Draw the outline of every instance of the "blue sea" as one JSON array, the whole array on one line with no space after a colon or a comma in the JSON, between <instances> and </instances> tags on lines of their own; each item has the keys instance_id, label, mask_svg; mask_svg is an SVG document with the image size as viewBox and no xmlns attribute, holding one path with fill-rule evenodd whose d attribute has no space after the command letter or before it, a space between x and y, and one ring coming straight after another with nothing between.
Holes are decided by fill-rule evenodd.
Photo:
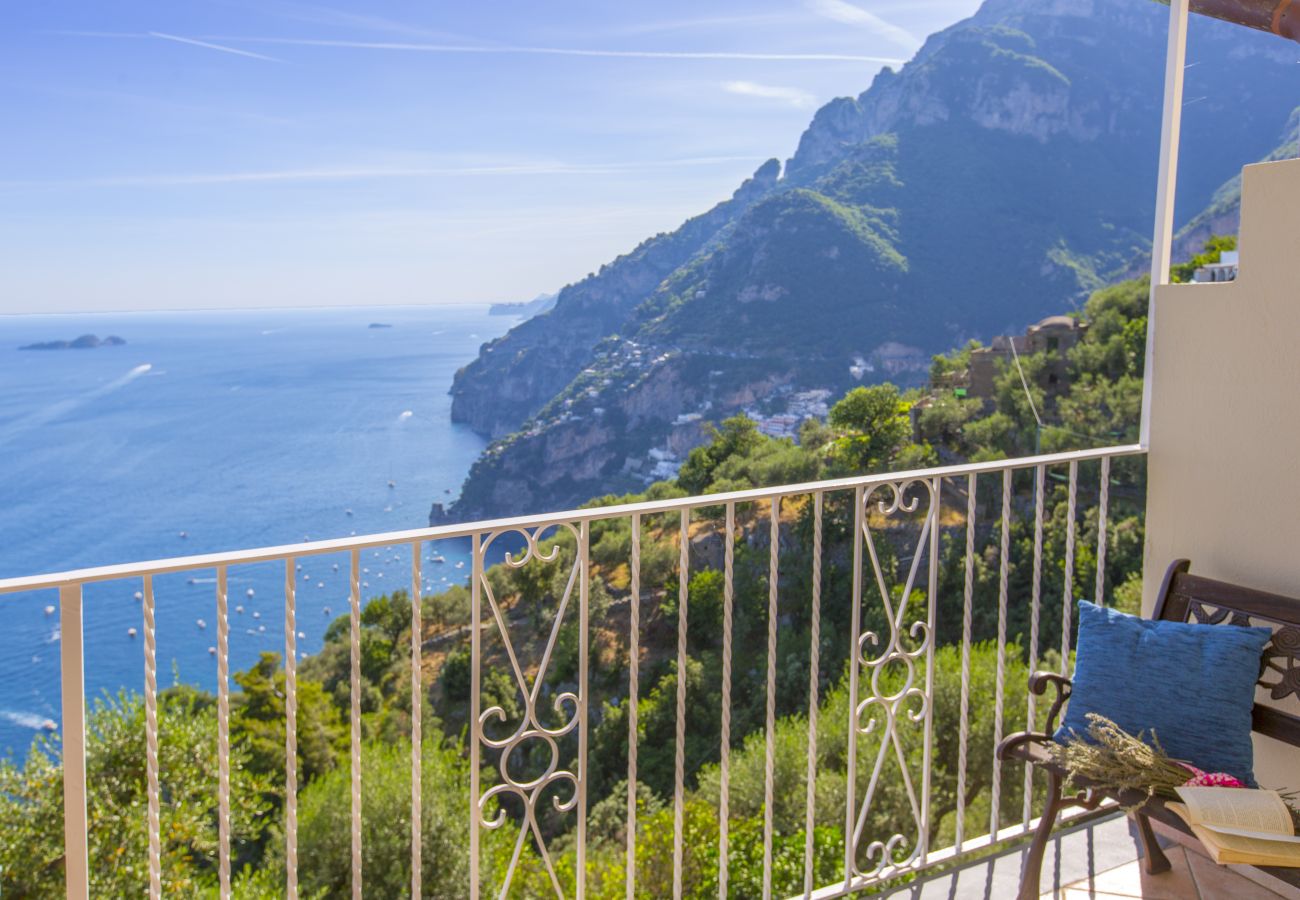
<instances>
[{"instance_id":1,"label":"blue sea","mask_svg":"<svg viewBox=\"0 0 1300 900\"><path fill-rule=\"evenodd\" d=\"M450 502L485 442L464 427L450 424L448 388L456 369L473 359L480 344L504 331L513 320L488 315L485 307L419 307L0 317L0 577L423 527L432 501ZM0 752L22 757L39 731L60 719L59 622L56 591L0 595ZM180 681L216 689L215 571L155 578L159 685ZM86 586L84 638L88 698L142 687L145 674L139 580ZM284 652L283 563L233 568L229 572L231 670L247 668L265 651ZM299 651L318 651L327 623L348 610L347 556L304 559L297 580ZM366 597L410 584L410 549L364 553ZM468 548L456 541L426 549L425 584L429 591L468 579ZM89 334L122 336L126 345L73 350L18 351L19 345Z\"/></svg>"}]
</instances>

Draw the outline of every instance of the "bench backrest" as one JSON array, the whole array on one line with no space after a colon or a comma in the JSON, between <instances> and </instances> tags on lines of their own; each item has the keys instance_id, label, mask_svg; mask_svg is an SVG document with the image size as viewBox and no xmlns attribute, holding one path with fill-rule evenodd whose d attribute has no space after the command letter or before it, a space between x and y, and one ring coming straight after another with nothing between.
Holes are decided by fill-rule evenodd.
<instances>
[{"instance_id":1,"label":"bench backrest","mask_svg":"<svg viewBox=\"0 0 1300 900\"><path fill-rule=\"evenodd\" d=\"M1177 560L1166 571L1152 618L1176 621L1237 625L1269 625L1275 628L1273 638L1265 648L1259 684L1279 706L1254 705L1252 712L1253 730L1291 745L1300 746L1300 600L1189 574L1190 560Z\"/></svg>"}]
</instances>

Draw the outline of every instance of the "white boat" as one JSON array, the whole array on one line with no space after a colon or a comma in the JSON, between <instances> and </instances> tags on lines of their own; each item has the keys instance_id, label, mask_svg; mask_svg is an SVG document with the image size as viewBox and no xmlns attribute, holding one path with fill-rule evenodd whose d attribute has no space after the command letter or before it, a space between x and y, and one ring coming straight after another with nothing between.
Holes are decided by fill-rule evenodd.
<instances>
[{"instance_id":1,"label":"white boat","mask_svg":"<svg viewBox=\"0 0 1300 900\"><path fill-rule=\"evenodd\" d=\"M49 616L54 614L56 608L52 605L47 605L44 609L45 615Z\"/></svg>"},{"instance_id":2,"label":"white boat","mask_svg":"<svg viewBox=\"0 0 1300 900\"><path fill-rule=\"evenodd\" d=\"M208 651L210 655L216 655L216 648L212 646L208 646Z\"/></svg>"},{"instance_id":3,"label":"white boat","mask_svg":"<svg viewBox=\"0 0 1300 900\"><path fill-rule=\"evenodd\" d=\"M253 614L253 618L258 619L260 618L260 612L254 610Z\"/></svg>"},{"instance_id":4,"label":"white boat","mask_svg":"<svg viewBox=\"0 0 1300 900\"><path fill-rule=\"evenodd\" d=\"M252 598L255 594L254 589L250 588L246 592L246 596Z\"/></svg>"},{"instance_id":5,"label":"white boat","mask_svg":"<svg viewBox=\"0 0 1300 900\"><path fill-rule=\"evenodd\" d=\"M57 723L53 720L48 718L43 721L41 726L43 730L51 732L56 731L58 727Z\"/></svg>"},{"instance_id":6,"label":"white boat","mask_svg":"<svg viewBox=\"0 0 1300 900\"><path fill-rule=\"evenodd\" d=\"M395 489L396 485L394 481L390 479L387 483L388 488L391 489Z\"/></svg>"},{"instance_id":7,"label":"white boat","mask_svg":"<svg viewBox=\"0 0 1300 900\"><path fill-rule=\"evenodd\" d=\"M196 620L196 625L201 629L206 629L206 622L201 618Z\"/></svg>"},{"instance_id":8,"label":"white boat","mask_svg":"<svg viewBox=\"0 0 1300 900\"><path fill-rule=\"evenodd\" d=\"M351 518L354 514L353 510L349 508L350 509L345 509L345 515Z\"/></svg>"},{"instance_id":9,"label":"white boat","mask_svg":"<svg viewBox=\"0 0 1300 900\"><path fill-rule=\"evenodd\" d=\"M244 612L244 607L241 605L237 605L235 609L236 613L241 614Z\"/></svg>"},{"instance_id":10,"label":"white boat","mask_svg":"<svg viewBox=\"0 0 1300 900\"><path fill-rule=\"evenodd\" d=\"M137 637L137 631L134 627L128 628L128 637L133 638Z\"/></svg>"},{"instance_id":11,"label":"white boat","mask_svg":"<svg viewBox=\"0 0 1300 900\"><path fill-rule=\"evenodd\" d=\"M136 591L133 596L136 601L141 601L143 598L143 593L139 591Z\"/></svg>"}]
</instances>

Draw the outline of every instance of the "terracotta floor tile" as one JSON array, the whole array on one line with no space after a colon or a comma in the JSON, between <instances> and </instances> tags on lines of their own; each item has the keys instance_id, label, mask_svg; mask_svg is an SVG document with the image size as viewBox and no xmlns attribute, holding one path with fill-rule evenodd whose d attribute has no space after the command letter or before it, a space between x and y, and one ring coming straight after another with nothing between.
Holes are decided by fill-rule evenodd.
<instances>
[{"instance_id":1,"label":"terracotta floor tile","mask_svg":"<svg viewBox=\"0 0 1300 900\"><path fill-rule=\"evenodd\" d=\"M1123 894L1105 893L1098 891L1091 891L1084 887L1068 886L1057 896L1057 900L1129 900L1140 899L1141 895L1124 893Z\"/></svg>"},{"instance_id":2,"label":"terracotta floor tile","mask_svg":"<svg viewBox=\"0 0 1300 900\"><path fill-rule=\"evenodd\" d=\"M1278 900L1279 895L1253 882L1241 875L1225 867L1217 865L1208 858L1194 852L1190 852L1186 854L1194 878L1203 900L1219 900L1219 898L1231 898L1231 900Z\"/></svg>"},{"instance_id":3,"label":"terracotta floor tile","mask_svg":"<svg viewBox=\"0 0 1300 900\"><path fill-rule=\"evenodd\" d=\"M1171 863L1171 871L1154 876L1146 875L1139 860L1097 874L1090 880L1082 880L1066 886L1059 896L1073 898L1086 896L1140 898L1144 900L1198 900L1198 895L1192 873L1182 849L1174 847L1167 852Z\"/></svg>"}]
</instances>

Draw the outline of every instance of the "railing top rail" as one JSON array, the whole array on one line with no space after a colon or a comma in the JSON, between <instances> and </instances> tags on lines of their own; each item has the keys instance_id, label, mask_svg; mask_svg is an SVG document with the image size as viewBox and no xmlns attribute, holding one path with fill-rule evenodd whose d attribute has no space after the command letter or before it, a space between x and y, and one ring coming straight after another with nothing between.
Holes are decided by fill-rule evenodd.
<instances>
[{"instance_id":1,"label":"railing top rail","mask_svg":"<svg viewBox=\"0 0 1300 900\"><path fill-rule=\"evenodd\" d=\"M37 575L0 579L0 594L57 588L63 586L234 565L241 565L426 541L466 537L476 534L517 530L565 522L574 523L623 517L638 513L645 515L783 497L852 489L889 483L954 477L1113 457L1143 455L1147 450L1137 443L1107 447L932 468L908 470L712 494L530 515L334 539L87 568Z\"/></svg>"}]
</instances>

